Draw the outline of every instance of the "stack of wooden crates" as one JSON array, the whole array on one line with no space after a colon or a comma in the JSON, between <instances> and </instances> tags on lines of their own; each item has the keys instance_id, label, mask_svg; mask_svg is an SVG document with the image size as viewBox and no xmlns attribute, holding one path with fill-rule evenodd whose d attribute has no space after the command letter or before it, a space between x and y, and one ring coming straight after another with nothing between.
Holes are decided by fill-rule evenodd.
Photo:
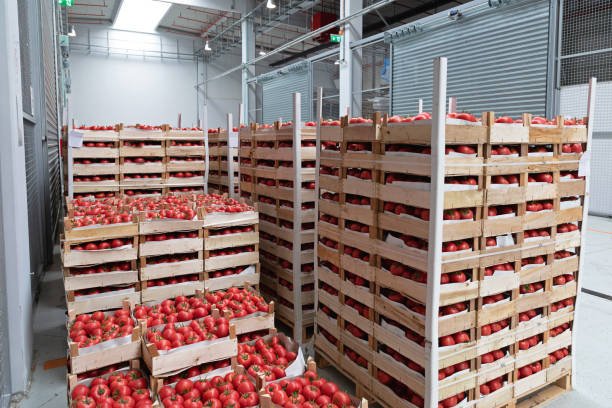
<instances>
[{"instance_id":1,"label":"stack of wooden crates","mask_svg":"<svg viewBox=\"0 0 612 408\"><path fill-rule=\"evenodd\" d=\"M294 329L294 337L300 337L295 330L298 326L304 337L310 337L314 323L314 245L315 199L316 127L301 127L298 140L291 125L278 122L273 125L256 126L240 129L240 182L242 195L258 203L260 218L261 256L262 271L261 284L263 293L277 300L276 316L280 320Z\"/></svg>"},{"instance_id":2,"label":"stack of wooden crates","mask_svg":"<svg viewBox=\"0 0 612 408\"><path fill-rule=\"evenodd\" d=\"M320 126L321 141L318 208L318 303L315 345L317 352L356 382L359 391L385 406L424 406L430 361L437 355L438 394L442 406L451 407L466 400L478 407L511 406L521 398L532 395L552 383L556 389L569 389L572 366L572 330L579 269L585 181L578 173L582 152L586 151L587 131L586 126L564 126L562 117L555 118L558 125L532 125L529 114L519 123L497 124L493 113L487 113L476 123L447 119L444 197L444 220L430 220L431 156L432 122L390 123L375 116L373 124L349 124L345 118L341 127ZM427 310L427 283L429 223L443 223L442 266L437 310ZM438 354L426 347L426 324L438 324Z\"/></svg>"}]
</instances>

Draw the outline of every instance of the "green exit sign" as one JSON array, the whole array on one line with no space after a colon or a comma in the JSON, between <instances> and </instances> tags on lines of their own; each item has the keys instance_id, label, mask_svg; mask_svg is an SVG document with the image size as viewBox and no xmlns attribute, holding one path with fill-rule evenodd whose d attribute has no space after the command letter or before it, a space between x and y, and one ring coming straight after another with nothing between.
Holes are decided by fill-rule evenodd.
<instances>
[{"instance_id":1,"label":"green exit sign","mask_svg":"<svg viewBox=\"0 0 612 408\"><path fill-rule=\"evenodd\" d=\"M340 43L342 38L342 36L338 34L330 34L330 42L333 43Z\"/></svg>"},{"instance_id":2,"label":"green exit sign","mask_svg":"<svg viewBox=\"0 0 612 408\"><path fill-rule=\"evenodd\" d=\"M58 0L58 2L60 6L71 7L74 5L74 0Z\"/></svg>"}]
</instances>

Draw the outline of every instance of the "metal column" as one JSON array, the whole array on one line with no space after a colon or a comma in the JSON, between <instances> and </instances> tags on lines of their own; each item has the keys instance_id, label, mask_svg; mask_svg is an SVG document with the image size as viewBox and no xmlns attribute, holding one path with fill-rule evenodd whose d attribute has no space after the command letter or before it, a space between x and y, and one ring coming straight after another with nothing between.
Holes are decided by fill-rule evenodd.
<instances>
[{"instance_id":1,"label":"metal column","mask_svg":"<svg viewBox=\"0 0 612 408\"><path fill-rule=\"evenodd\" d=\"M0 337L3 343L0 349L0 369L8 368L7 379L3 371L0 383L0 391L10 393L23 392L27 389L32 359L32 326L31 322L32 304L30 281L30 262L28 229L23 226L28 220L26 187L24 137L21 87L18 12L16 0L2 1L0 8L0 119L4 126L4 130L0 135L3 147L0 151L0 199L1 203L0 224L0 244L2 248L0 252L8 256L0 257L0 274L4 285L0 286L0 312L0 323ZM6 319L3 313L12 318Z\"/></svg>"},{"instance_id":2,"label":"metal column","mask_svg":"<svg viewBox=\"0 0 612 408\"><path fill-rule=\"evenodd\" d=\"M241 86L242 92L242 116L247 123L253 122L257 118L249 116L249 109L255 108L255 92L248 80L255 76L255 65L248 65L242 68L242 82ZM255 58L255 50L256 46L255 41L256 40L253 19L249 17L244 19L241 23L241 63L245 64L249 61ZM254 0L244 1L242 11L243 16L254 8Z\"/></svg>"},{"instance_id":3,"label":"metal column","mask_svg":"<svg viewBox=\"0 0 612 408\"><path fill-rule=\"evenodd\" d=\"M361 110L362 67L362 53L361 49L351 52L350 43L362 39L362 34L363 18L359 16L346 23L343 28L344 32L341 43L339 65L340 63L339 84L339 97L340 115L344 115L349 110L351 116L361 116ZM340 5L340 17L343 18L353 15L362 9L363 4L363 0L341 0ZM354 95L359 95L355 99Z\"/></svg>"}]
</instances>

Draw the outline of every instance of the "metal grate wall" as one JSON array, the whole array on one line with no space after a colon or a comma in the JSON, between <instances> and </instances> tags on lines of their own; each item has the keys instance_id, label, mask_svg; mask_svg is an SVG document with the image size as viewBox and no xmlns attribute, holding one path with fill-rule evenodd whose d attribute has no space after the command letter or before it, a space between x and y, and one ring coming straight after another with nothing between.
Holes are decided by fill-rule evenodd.
<instances>
[{"instance_id":1,"label":"metal grate wall","mask_svg":"<svg viewBox=\"0 0 612 408\"><path fill-rule=\"evenodd\" d=\"M549 72L549 30L550 0L519 0L510 2L474 1L458 7L463 16L453 21L446 11L409 24L387 35L387 41L392 41L392 84L391 109L394 114L413 114L417 111L419 97L423 99L425 110L431 110L432 70L432 59L441 56L448 57L448 95L458 97L458 109L478 113L492 109L501 114L517 116L525 112L544 114L546 109L547 89L547 79Z\"/></svg>"},{"instance_id":2,"label":"metal grate wall","mask_svg":"<svg viewBox=\"0 0 612 408\"><path fill-rule=\"evenodd\" d=\"M561 0L561 44L558 57L558 70L557 87L559 91L559 111L562 115L583 117L586 113L588 82L591 77L596 77L598 81L596 96L591 177L591 212L602 215L612 216L612 186L609 181L612 177L612 164L609 159L612 152L612 2L608 0Z\"/></svg>"},{"instance_id":3,"label":"metal grate wall","mask_svg":"<svg viewBox=\"0 0 612 408\"><path fill-rule=\"evenodd\" d=\"M302 117L303 122L311 120L312 114L311 100L309 97L312 93L310 64L301 64L300 67L291 69L284 69L272 76L265 77L259 80L262 84L262 93L263 123L272 123L280 118L284 121L290 121L293 115L293 93L298 92L302 95L301 101Z\"/></svg>"}]
</instances>

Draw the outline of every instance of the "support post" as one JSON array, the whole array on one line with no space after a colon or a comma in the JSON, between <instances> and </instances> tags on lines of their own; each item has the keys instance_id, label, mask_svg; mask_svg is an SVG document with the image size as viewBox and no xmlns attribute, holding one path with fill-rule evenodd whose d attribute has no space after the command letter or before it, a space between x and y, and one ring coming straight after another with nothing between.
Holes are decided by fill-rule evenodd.
<instances>
[{"instance_id":1,"label":"support post","mask_svg":"<svg viewBox=\"0 0 612 408\"><path fill-rule=\"evenodd\" d=\"M294 326L293 333L295 341L302 342L303 328L302 316L303 314L301 302L302 287L301 278L301 248L302 244L301 223L302 193L302 176L301 127L301 93L293 93L293 167L294 171L293 198L293 242L292 261L293 283L293 298Z\"/></svg>"},{"instance_id":2,"label":"support post","mask_svg":"<svg viewBox=\"0 0 612 408\"><path fill-rule=\"evenodd\" d=\"M580 160L581 162L579 168L579 176L585 176L585 191L583 203L580 246L578 273L584 275L584 261L585 255L583 250L586 242L588 222L588 213L590 198L590 165L592 150L592 142L593 130L595 122L595 106L597 79L592 77L589 82L589 86L587 108L587 116L588 120L587 127L587 147ZM577 282L575 308L574 313L574 321L578 321L581 315L580 300L582 299L581 292L583 280L583 276L578 276ZM578 337L575 328L572 332L572 384L575 384L577 373L576 355L577 345L576 347ZM587 170L582 172L580 170Z\"/></svg>"},{"instance_id":3,"label":"support post","mask_svg":"<svg viewBox=\"0 0 612 408\"><path fill-rule=\"evenodd\" d=\"M448 98L448 112L457 112L457 98L453 96L452 96Z\"/></svg>"},{"instance_id":4,"label":"support post","mask_svg":"<svg viewBox=\"0 0 612 408\"><path fill-rule=\"evenodd\" d=\"M318 243L319 209L319 201L320 193L319 178L320 160L321 140L320 136L321 128L321 123L323 119L323 88L319 87L317 90L316 115L317 126L316 149L315 182L315 221L315 235L314 256L314 274L315 286L318 282L318 269L319 265L318 258L318 248L317 241ZM317 325L316 312L318 309L318 287L314 286L315 302L314 308L315 312L314 327L314 336L317 332Z\"/></svg>"},{"instance_id":5,"label":"support post","mask_svg":"<svg viewBox=\"0 0 612 408\"><path fill-rule=\"evenodd\" d=\"M423 99L421 98L419 98L418 103L418 112L419 114L423 112Z\"/></svg>"},{"instance_id":6,"label":"support post","mask_svg":"<svg viewBox=\"0 0 612 408\"><path fill-rule=\"evenodd\" d=\"M339 102L340 112L344 112L348 108L353 116L361 116L361 110L362 70L362 53L361 48L353 52L350 47L350 43L362 39L363 20L361 16L351 20L339 28L344 31L342 37L340 47L339 86ZM362 9L363 4L363 0L340 0L340 19L353 15Z\"/></svg>"},{"instance_id":7,"label":"support post","mask_svg":"<svg viewBox=\"0 0 612 408\"><path fill-rule=\"evenodd\" d=\"M434 59L434 67L432 111L431 158L431 177L430 210L428 262L426 307L427 315L425 331L425 344L426 354L429 358L426 370L426 384L425 407L436 408L438 404L438 317L440 287L443 226L442 222L444 205L444 177L446 106L447 66L447 59L443 57Z\"/></svg>"},{"instance_id":8,"label":"support post","mask_svg":"<svg viewBox=\"0 0 612 408\"><path fill-rule=\"evenodd\" d=\"M255 76L255 65L244 65L255 58L256 45L255 42L256 39L254 27L254 23L252 17L247 17L242 20L241 25L241 63L243 64L242 73L241 91L242 95L242 112L243 118L249 123L249 110L255 106L255 94L251 88L248 81ZM252 11L256 3L252 0L241 1L242 5L241 14L246 15Z\"/></svg>"},{"instance_id":9,"label":"support post","mask_svg":"<svg viewBox=\"0 0 612 408\"><path fill-rule=\"evenodd\" d=\"M206 98L205 103L203 107L202 120L202 126L204 139L205 155L205 162L204 183L203 187L205 195L208 193L208 184L210 165L209 145L208 132L208 120Z\"/></svg>"},{"instance_id":10,"label":"support post","mask_svg":"<svg viewBox=\"0 0 612 408\"><path fill-rule=\"evenodd\" d=\"M235 190L234 175L234 156L233 152L235 148L235 144L233 142L234 137L233 126L233 116L230 112L227 115L227 124L226 122L228 138L227 144L228 182L228 193L229 197L236 198Z\"/></svg>"}]
</instances>

